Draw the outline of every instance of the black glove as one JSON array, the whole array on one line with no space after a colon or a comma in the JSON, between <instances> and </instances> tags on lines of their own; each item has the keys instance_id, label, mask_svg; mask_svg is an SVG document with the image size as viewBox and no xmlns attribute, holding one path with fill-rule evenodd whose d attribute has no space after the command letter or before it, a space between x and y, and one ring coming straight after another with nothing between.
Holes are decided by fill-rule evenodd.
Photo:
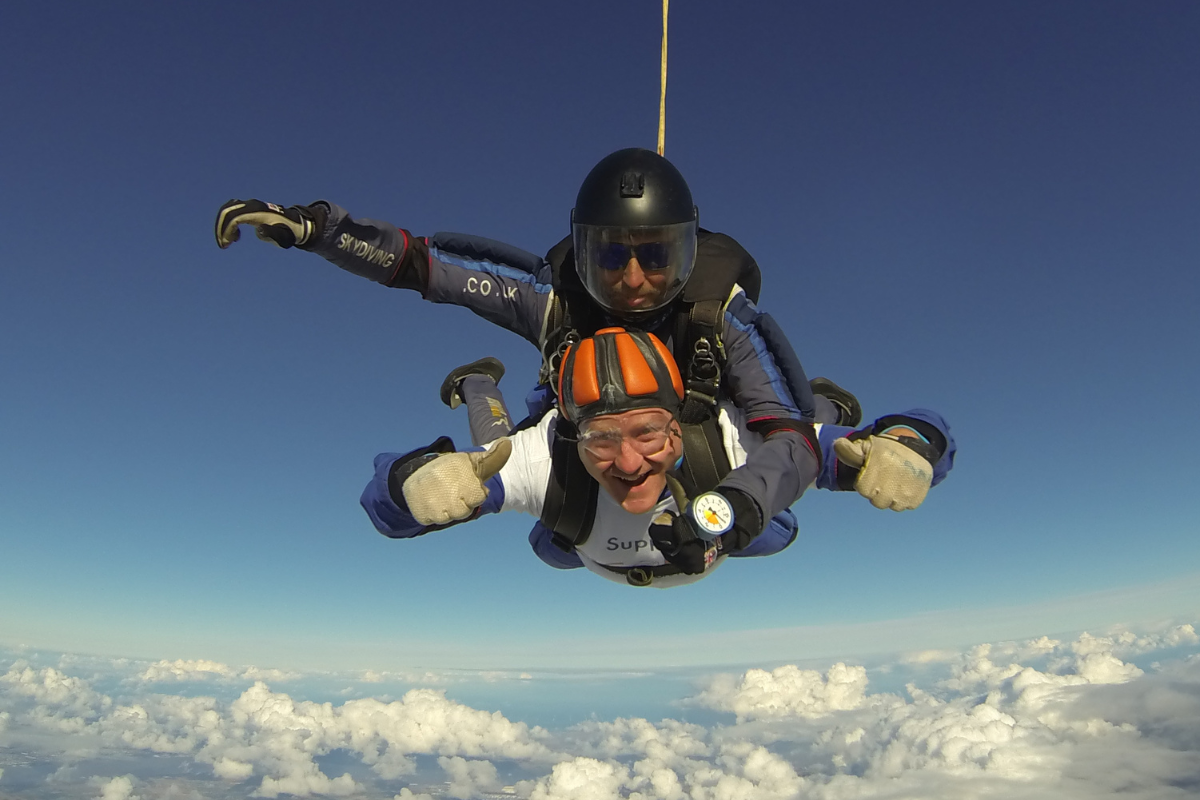
<instances>
[{"instance_id":1,"label":"black glove","mask_svg":"<svg viewBox=\"0 0 1200 800\"><path fill-rule=\"evenodd\" d=\"M257 237L283 248L303 245L313 239L315 234L319 234L318 221L307 207L293 206L286 208L273 204L251 199L247 200L230 200L219 208L215 226L215 235L219 247L225 249L240 238L239 224L255 225Z\"/></svg>"},{"instance_id":2,"label":"black glove","mask_svg":"<svg viewBox=\"0 0 1200 800\"><path fill-rule=\"evenodd\" d=\"M701 574L717 555L719 540L708 541L698 536L689 517L671 512L664 512L656 517L649 528L649 537L656 548L663 554L667 561L689 575Z\"/></svg>"},{"instance_id":3,"label":"black glove","mask_svg":"<svg viewBox=\"0 0 1200 800\"><path fill-rule=\"evenodd\" d=\"M763 530L762 515L754 501L740 489L721 487L689 500L675 491L677 505L682 505L685 510L683 514L664 512L656 517L648 530L651 541L667 560L687 574L699 574L712 564L718 555L735 553L746 548Z\"/></svg>"}]
</instances>

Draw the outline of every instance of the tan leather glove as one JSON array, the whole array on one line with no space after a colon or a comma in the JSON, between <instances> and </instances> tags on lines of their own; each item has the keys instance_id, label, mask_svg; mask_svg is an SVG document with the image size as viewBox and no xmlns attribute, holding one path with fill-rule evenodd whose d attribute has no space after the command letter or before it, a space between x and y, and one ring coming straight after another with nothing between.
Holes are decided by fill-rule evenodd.
<instances>
[{"instance_id":1,"label":"tan leather glove","mask_svg":"<svg viewBox=\"0 0 1200 800\"><path fill-rule=\"evenodd\" d=\"M914 509L923 502L931 486L933 468L930 462L901 441L899 437L883 434L856 440L837 439L833 446L839 460L860 470L854 488L877 508L901 511Z\"/></svg>"},{"instance_id":2,"label":"tan leather glove","mask_svg":"<svg viewBox=\"0 0 1200 800\"><path fill-rule=\"evenodd\" d=\"M469 518L488 496L485 482L500 471L511 455L512 443L507 437L496 441L487 451L479 452L443 454L417 469L404 483L402 488L405 501L414 518L423 526L442 525Z\"/></svg>"}]
</instances>

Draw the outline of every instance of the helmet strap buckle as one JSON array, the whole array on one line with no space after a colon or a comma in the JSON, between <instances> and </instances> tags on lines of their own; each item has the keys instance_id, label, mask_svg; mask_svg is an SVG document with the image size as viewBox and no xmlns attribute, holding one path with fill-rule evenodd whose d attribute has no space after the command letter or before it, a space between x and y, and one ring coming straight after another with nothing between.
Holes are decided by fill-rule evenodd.
<instances>
[{"instance_id":1,"label":"helmet strap buckle","mask_svg":"<svg viewBox=\"0 0 1200 800\"><path fill-rule=\"evenodd\" d=\"M550 345L548 340L543 347L543 369L544 377L543 381L549 384L557 395L558 376L563 358L569 348L580 341L580 336L575 329L568 328L553 353L548 353L546 345Z\"/></svg>"}]
</instances>

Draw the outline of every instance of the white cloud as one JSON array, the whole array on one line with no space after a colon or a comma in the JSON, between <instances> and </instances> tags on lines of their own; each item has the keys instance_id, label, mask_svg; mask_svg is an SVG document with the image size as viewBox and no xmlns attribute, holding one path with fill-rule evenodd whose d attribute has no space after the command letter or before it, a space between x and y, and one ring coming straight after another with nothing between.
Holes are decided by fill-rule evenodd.
<instances>
[{"instance_id":1,"label":"white cloud","mask_svg":"<svg viewBox=\"0 0 1200 800\"><path fill-rule=\"evenodd\" d=\"M214 774L223 779L237 782L249 778L253 773L254 769L253 764L225 756L214 759L212 763Z\"/></svg>"},{"instance_id":2,"label":"white cloud","mask_svg":"<svg viewBox=\"0 0 1200 800\"><path fill-rule=\"evenodd\" d=\"M536 776L516 783L515 793L531 800L591 800L622 797L637 800L736 800L1004 797L1153 800L1188 797L1200 786L1200 661L1177 650L1199 644L1194 628L1184 625L1148 633L1113 630L1063 641L1047 638L982 645L957 653L911 653L897 663L919 666L905 693L871 692L865 667L838 662L823 672L791 666L711 677L686 704L731 715L722 725L626 718L589 721L552 733L499 714L463 705L430 688L411 689L400 700L356 699L336 704L297 700L258 681L232 700L147 693L141 684L113 682L134 694L111 697L63 666L38 668L16 661L0 679L0 749L39 750L61 788L80 780L70 766L93 754L160 754L206 766L212 791L188 796L390 796L396 790L381 783L408 776L438 782L418 772L435 757L447 783L446 796L468 800L503 791L504 780ZM151 665L161 676L207 674L227 680L215 662L162 662ZM134 777L90 784L103 800L133 800ZM1173 660L1143 669L1129 660L1161 651ZM353 773L328 767L348 755L368 767ZM407 787L394 796L400 800L427 800L428 796ZM137 792L157 798L164 784L143 782Z\"/></svg>"},{"instance_id":3,"label":"white cloud","mask_svg":"<svg viewBox=\"0 0 1200 800\"><path fill-rule=\"evenodd\" d=\"M16 662L5 675L0 676L0 682L6 683L18 694L33 698L36 702L57 705L68 705L78 709L86 708L101 700L101 696L91 691L86 682L79 678L68 675L54 668L48 668L38 671L23 662Z\"/></svg>"},{"instance_id":4,"label":"white cloud","mask_svg":"<svg viewBox=\"0 0 1200 800\"><path fill-rule=\"evenodd\" d=\"M102 783L101 790L98 800L140 800L139 796L133 794L133 778L130 774L113 778Z\"/></svg>"},{"instance_id":5,"label":"white cloud","mask_svg":"<svg viewBox=\"0 0 1200 800\"><path fill-rule=\"evenodd\" d=\"M903 664L925 664L947 662L955 660L959 655L959 651L949 650L924 650L903 654L899 660Z\"/></svg>"},{"instance_id":6,"label":"white cloud","mask_svg":"<svg viewBox=\"0 0 1200 800\"><path fill-rule=\"evenodd\" d=\"M17 697L30 699L36 704L30 713L31 717L40 726L66 733L81 733L91 721L112 707L111 699L94 691L84 680L64 673L54 668L34 669L24 662L15 662L6 674L0 676L0 685L6 685L9 692Z\"/></svg>"},{"instance_id":7,"label":"white cloud","mask_svg":"<svg viewBox=\"0 0 1200 800\"><path fill-rule=\"evenodd\" d=\"M412 772L411 754L505 758L549 762L555 756L542 742L544 731L447 700L441 692L425 689L411 690L399 702L385 703L371 699L349 701L340 706L296 701L257 682L226 707L211 698L149 695L124 705L92 689L87 682L48 667L38 671L20 664L0 678L13 694L31 699L35 704L20 714L22 725L100 739L105 745L157 753L189 754L199 763L211 765L215 777L236 782L261 775L258 793L271 798L282 793L347 795L360 789L348 773L332 779L321 772L314 759L338 748L355 752L382 778L390 779ZM469 773L478 784L484 781L486 767L476 767Z\"/></svg>"},{"instance_id":8,"label":"white cloud","mask_svg":"<svg viewBox=\"0 0 1200 800\"><path fill-rule=\"evenodd\" d=\"M359 676L360 681L366 683L376 683L391 682L421 685L440 685L450 683L452 679L447 674L430 671L418 672L411 672L403 671L399 672L367 670Z\"/></svg>"},{"instance_id":9,"label":"white cloud","mask_svg":"<svg viewBox=\"0 0 1200 800\"><path fill-rule=\"evenodd\" d=\"M1191 624L1172 626L1165 630L1138 635L1128 630L1118 630L1108 636L1096 637L1087 637L1088 641L1086 645L1080 643L1079 649L1088 649L1092 651L1102 651L1109 650L1122 657L1131 657L1155 651L1200 643L1200 638Z\"/></svg>"},{"instance_id":10,"label":"white cloud","mask_svg":"<svg viewBox=\"0 0 1200 800\"><path fill-rule=\"evenodd\" d=\"M269 668L265 669L253 666L239 670L222 663L209 660L187 660L179 659L173 661L163 660L152 663L137 677L144 682L171 682L216 680L229 681L240 680L281 682L298 679L299 673Z\"/></svg>"},{"instance_id":11,"label":"white cloud","mask_svg":"<svg viewBox=\"0 0 1200 800\"><path fill-rule=\"evenodd\" d=\"M604 760L581 756L555 765L548 776L518 785L518 790L535 800L597 800L632 796L646 800L778 800L795 797L808 784L786 759L763 746L744 741L719 744L703 759L680 758L675 754L662 753L635 761L631 767L613 759Z\"/></svg>"},{"instance_id":12,"label":"white cloud","mask_svg":"<svg viewBox=\"0 0 1200 800\"><path fill-rule=\"evenodd\" d=\"M393 800L433 800L432 795L424 793L414 793L406 787L394 796Z\"/></svg>"},{"instance_id":13,"label":"white cloud","mask_svg":"<svg viewBox=\"0 0 1200 800\"><path fill-rule=\"evenodd\" d=\"M243 671L239 677L246 680L270 682L274 683L291 681L299 679L302 676L298 673L270 668L264 669L252 666L250 666Z\"/></svg>"},{"instance_id":14,"label":"white cloud","mask_svg":"<svg viewBox=\"0 0 1200 800\"><path fill-rule=\"evenodd\" d=\"M271 798L284 794L307 796L311 794L321 794L335 796L348 796L358 792L360 788L347 772L335 779L331 779L319 771L315 763L307 761L295 764L281 777L277 778L269 776L264 777L256 795Z\"/></svg>"},{"instance_id":15,"label":"white cloud","mask_svg":"<svg viewBox=\"0 0 1200 800\"><path fill-rule=\"evenodd\" d=\"M446 773L449 780L448 795L461 800L470 800L477 797L483 792L494 792L501 788L496 767L488 761L468 760L458 756L447 757L443 756L438 758L438 763Z\"/></svg>"},{"instance_id":16,"label":"white cloud","mask_svg":"<svg viewBox=\"0 0 1200 800\"><path fill-rule=\"evenodd\" d=\"M769 672L761 669L748 670L740 679L729 675L717 676L695 700L699 704L718 710L734 712L739 719L792 716L820 716L836 710L855 709L864 702L868 680L865 668L837 663L823 676L815 670L804 670L792 665L783 666Z\"/></svg>"},{"instance_id":17,"label":"white cloud","mask_svg":"<svg viewBox=\"0 0 1200 800\"><path fill-rule=\"evenodd\" d=\"M203 680L215 677L230 679L237 676L237 672L227 665L217 662L205 660L180 660L171 661L164 660L153 663L139 676L141 680L148 682L169 681L182 681Z\"/></svg>"},{"instance_id":18,"label":"white cloud","mask_svg":"<svg viewBox=\"0 0 1200 800\"><path fill-rule=\"evenodd\" d=\"M489 684L521 680L529 680L534 677L531 673L507 670L455 670L443 672L429 670L421 671L388 671L366 670L358 675L358 681L364 683L400 683L419 686L442 686L478 680Z\"/></svg>"},{"instance_id":19,"label":"white cloud","mask_svg":"<svg viewBox=\"0 0 1200 800\"><path fill-rule=\"evenodd\" d=\"M530 800L605 800L620 797L620 789L629 782L629 769L615 762L598 760L585 757L578 757L555 765L548 776L521 788L522 793L528 787Z\"/></svg>"}]
</instances>

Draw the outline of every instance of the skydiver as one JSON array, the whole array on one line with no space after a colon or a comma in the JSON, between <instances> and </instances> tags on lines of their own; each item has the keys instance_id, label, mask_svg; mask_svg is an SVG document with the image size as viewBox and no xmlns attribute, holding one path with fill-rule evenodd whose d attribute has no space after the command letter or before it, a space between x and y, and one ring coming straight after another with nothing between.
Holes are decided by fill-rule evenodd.
<instances>
[{"instance_id":1,"label":"skydiver","mask_svg":"<svg viewBox=\"0 0 1200 800\"><path fill-rule=\"evenodd\" d=\"M684 402L684 382L671 354L653 334L611 327L569 346L561 365L558 405L536 424L494 442L489 449L457 453L447 437L407 454L384 453L375 458L375 472L360 501L380 533L393 538L409 538L493 513L518 510L543 518L554 471L564 468L560 460L569 456L581 463L591 484L588 534L567 552L552 545L552 533L539 522L530 538L536 552L550 565L564 569L583 567L617 583L664 588L690 583L710 574L729 557L766 556L782 551L796 538L797 521L789 509L772 517L762 531L747 529L736 494L689 491L684 479L689 451L678 417ZM856 489L879 508L914 509L952 467L955 445L940 415L919 409L883 418L860 430L834 425L816 425L824 466L816 481L820 489ZM748 428L744 414L729 401L720 401L718 417L723 446L731 463L738 467L765 445L764 437ZM567 448L560 448L559 413L575 433Z\"/></svg>"},{"instance_id":2,"label":"skydiver","mask_svg":"<svg viewBox=\"0 0 1200 800\"><path fill-rule=\"evenodd\" d=\"M324 201L287 208L255 200L231 200L219 209L215 236L222 249L237 241L239 224L254 225L259 237L282 247L296 246L318 254L342 268L390 287L415 289L432 302L461 305L529 340L543 352L542 385L553 387L561 355L572 342L617 323L657 333L672 349L685 377L685 399L678 418L694 452L707 443L710 458L692 458L693 482L727 497L746 530L761 531L770 519L787 509L822 472L822 450L813 424L818 421L856 424L861 413L852 395L827 390L816 400L798 359L773 319L755 308L759 277L755 261L730 237L698 229L698 213L684 178L667 160L650 151L634 148L615 152L600 161L583 181L571 216L572 232L544 258L491 240L454 233L421 238L387 223L353 218L342 208ZM765 438L746 461L731 469L716 442L717 400L730 398L744 414L749 429ZM581 534L562 516L547 523L569 541ZM553 403L552 391L545 391L535 417Z\"/></svg>"}]
</instances>

